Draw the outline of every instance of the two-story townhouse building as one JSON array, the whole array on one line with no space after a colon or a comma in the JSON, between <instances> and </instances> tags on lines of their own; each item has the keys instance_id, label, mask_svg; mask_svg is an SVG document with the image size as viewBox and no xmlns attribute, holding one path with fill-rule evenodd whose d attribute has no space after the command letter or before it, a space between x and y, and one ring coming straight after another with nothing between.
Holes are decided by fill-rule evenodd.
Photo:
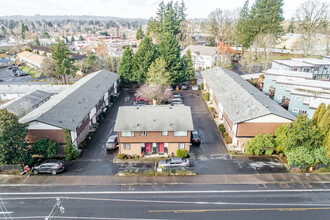
<instances>
[{"instance_id":1,"label":"two-story townhouse building","mask_svg":"<svg viewBox=\"0 0 330 220\"><path fill-rule=\"evenodd\" d=\"M269 95L274 96L275 92L275 91L277 88L277 84L276 82L279 77L287 77L299 79L308 79L312 80L313 78L313 74L310 72L287 71L285 70L284 70L269 69L264 72L264 77L263 93Z\"/></svg>"},{"instance_id":2,"label":"two-story townhouse building","mask_svg":"<svg viewBox=\"0 0 330 220\"><path fill-rule=\"evenodd\" d=\"M320 80L325 80L329 81L330 79L330 61L313 58L292 58L292 60L298 61L304 63L310 64L314 66L313 71L313 79Z\"/></svg>"},{"instance_id":3,"label":"two-story townhouse building","mask_svg":"<svg viewBox=\"0 0 330 220\"><path fill-rule=\"evenodd\" d=\"M175 156L178 149L186 149L189 154L190 149L191 131L194 130L190 106L141 106L137 107L133 106L123 106L119 108L114 128L114 131L118 133L119 153L122 153L126 155L133 155L146 156L151 155L158 156Z\"/></svg>"},{"instance_id":4,"label":"two-story townhouse building","mask_svg":"<svg viewBox=\"0 0 330 220\"><path fill-rule=\"evenodd\" d=\"M117 90L119 75L105 70L101 70L87 75L63 91L51 97L50 99L21 118L19 120L20 123L29 123L27 139L32 143L41 138L48 138L61 144L62 146L64 143L64 130L66 129L70 131L72 143L77 146L83 141L89 132L93 123L95 123L98 115L109 103L111 94L117 93Z\"/></svg>"},{"instance_id":5,"label":"two-story townhouse building","mask_svg":"<svg viewBox=\"0 0 330 220\"><path fill-rule=\"evenodd\" d=\"M294 116L268 97L241 77L236 73L219 67L214 67L202 72L204 87L205 91L210 92L210 98L217 113L218 117L222 120L227 132L232 139L232 145L237 146L237 150L243 151L247 141L259 134L267 134L265 133L275 134L275 130L281 125L285 123L289 123L296 119Z\"/></svg>"},{"instance_id":6,"label":"two-story townhouse building","mask_svg":"<svg viewBox=\"0 0 330 220\"><path fill-rule=\"evenodd\" d=\"M4 67L8 66L11 62L11 58L6 54L0 54L0 67Z\"/></svg>"},{"instance_id":7,"label":"two-story townhouse building","mask_svg":"<svg viewBox=\"0 0 330 220\"><path fill-rule=\"evenodd\" d=\"M213 67L217 58L218 54L217 53L216 47L212 47L196 45L190 45L184 49L181 53L181 56L186 55L188 50L192 51L191 52L192 58L194 64L194 68L197 69L204 69Z\"/></svg>"}]
</instances>

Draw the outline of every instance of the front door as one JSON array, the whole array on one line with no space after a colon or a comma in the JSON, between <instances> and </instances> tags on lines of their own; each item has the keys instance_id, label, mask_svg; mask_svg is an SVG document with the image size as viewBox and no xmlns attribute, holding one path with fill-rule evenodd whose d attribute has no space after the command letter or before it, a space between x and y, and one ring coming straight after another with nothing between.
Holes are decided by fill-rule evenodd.
<instances>
[{"instance_id":1,"label":"front door","mask_svg":"<svg viewBox=\"0 0 330 220\"><path fill-rule=\"evenodd\" d=\"M148 155L151 151L151 143L146 143L145 146L145 150Z\"/></svg>"},{"instance_id":2,"label":"front door","mask_svg":"<svg viewBox=\"0 0 330 220\"><path fill-rule=\"evenodd\" d=\"M162 154L164 153L164 143L160 143L158 144L159 146L159 153Z\"/></svg>"}]
</instances>

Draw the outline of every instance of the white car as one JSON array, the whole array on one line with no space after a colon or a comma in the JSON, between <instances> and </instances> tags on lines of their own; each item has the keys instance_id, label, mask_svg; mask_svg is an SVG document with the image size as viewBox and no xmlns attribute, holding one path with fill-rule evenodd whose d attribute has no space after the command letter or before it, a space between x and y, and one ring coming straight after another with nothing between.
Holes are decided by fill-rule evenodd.
<instances>
[{"instance_id":1,"label":"white car","mask_svg":"<svg viewBox=\"0 0 330 220\"><path fill-rule=\"evenodd\" d=\"M106 148L108 150L115 150L119 147L117 139L118 139L117 135L111 135L108 139L106 143L105 149Z\"/></svg>"}]
</instances>

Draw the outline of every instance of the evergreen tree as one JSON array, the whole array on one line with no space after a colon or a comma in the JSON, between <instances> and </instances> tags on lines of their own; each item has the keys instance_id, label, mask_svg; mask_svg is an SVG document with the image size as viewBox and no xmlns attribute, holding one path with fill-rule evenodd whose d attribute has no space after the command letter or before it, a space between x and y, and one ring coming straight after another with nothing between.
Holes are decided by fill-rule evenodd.
<instances>
[{"instance_id":1,"label":"evergreen tree","mask_svg":"<svg viewBox=\"0 0 330 220\"><path fill-rule=\"evenodd\" d=\"M21 27L21 33L22 39L25 39L25 35L26 27L22 22Z\"/></svg>"},{"instance_id":2,"label":"evergreen tree","mask_svg":"<svg viewBox=\"0 0 330 220\"><path fill-rule=\"evenodd\" d=\"M284 3L283 0L256 0L251 9L251 14L250 12L251 20L252 24L249 26L251 29L253 33L253 37L257 36L259 34L263 34L261 35L268 34L278 35L284 32L281 23L284 20L283 15L283 7Z\"/></svg>"},{"instance_id":3,"label":"evergreen tree","mask_svg":"<svg viewBox=\"0 0 330 220\"><path fill-rule=\"evenodd\" d=\"M79 41L84 41L83 37L82 36L81 34L79 37Z\"/></svg>"},{"instance_id":4,"label":"evergreen tree","mask_svg":"<svg viewBox=\"0 0 330 220\"><path fill-rule=\"evenodd\" d=\"M18 122L18 117L4 109L0 110L0 164L22 164L27 163L28 165L31 161L31 156L28 149L29 149L26 140L27 132L28 134L27 124L22 124Z\"/></svg>"},{"instance_id":5,"label":"evergreen tree","mask_svg":"<svg viewBox=\"0 0 330 220\"><path fill-rule=\"evenodd\" d=\"M187 78L188 79L193 79L195 76L194 66L192 58L191 52L189 49L186 54L187 55L184 55L182 59L183 59L185 70Z\"/></svg>"},{"instance_id":6,"label":"evergreen tree","mask_svg":"<svg viewBox=\"0 0 330 220\"><path fill-rule=\"evenodd\" d=\"M236 42L242 46L244 48L248 48L250 45L252 40L251 27L250 13L249 4L249 0L246 0L244 5L240 13L239 19L237 24L236 26L236 30L235 34Z\"/></svg>"},{"instance_id":7,"label":"evergreen tree","mask_svg":"<svg viewBox=\"0 0 330 220\"><path fill-rule=\"evenodd\" d=\"M58 39L56 44L55 45L51 47L52 57L55 62L55 74L63 79L63 83L65 84L69 83L67 81L67 76L72 75L73 77L75 76L76 68L74 65L74 61L68 57L71 53L64 42Z\"/></svg>"},{"instance_id":8,"label":"evergreen tree","mask_svg":"<svg viewBox=\"0 0 330 220\"><path fill-rule=\"evenodd\" d=\"M289 25L287 29L287 33L294 33L295 25L295 23L294 18L291 18Z\"/></svg>"},{"instance_id":9,"label":"evergreen tree","mask_svg":"<svg viewBox=\"0 0 330 220\"><path fill-rule=\"evenodd\" d=\"M75 41L74 37L72 35L71 38L71 43Z\"/></svg>"},{"instance_id":10,"label":"evergreen tree","mask_svg":"<svg viewBox=\"0 0 330 220\"><path fill-rule=\"evenodd\" d=\"M326 111L326 109L325 104L323 105L321 105L321 107L319 111L318 116L317 125L319 126L322 120L324 115L325 115Z\"/></svg>"},{"instance_id":11,"label":"evergreen tree","mask_svg":"<svg viewBox=\"0 0 330 220\"><path fill-rule=\"evenodd\" d=\"M316 125L319 118L319 113L321 109L321 108L325 108L325 103L321 103L315 111L313 115L312 120L313 124L315 124Z\"/></svg>"},{"instance_id":12,"label":"evergreen tree","mask_svg":"<svg viewBox=\"0 0 330 220\"><path fill-rule=\"evenodd\" d=\"M134 54L133 59L133 75L132 80L136 82L141 84L145 82L147 77L147 73L148 69L151 64L156 58L157 52L154 45L149 37L145 37L141 42L136 53Z\"/></svg>"},{"instance_id":13,"label":"evergreen tree","mask_svg":"<svg viewBox=\"0 0 330 220\"><path fill-rule=\"evenodd\" d=\"M167 70L170 74L170 79L171 83L176 83L181 82L186 80L185 72L184 69L185 69L181 58L180 57L180 47L179 43L173 34L169 33L164 33L161 41L158 46L159 56L161 58L166 61L166 68Z\"/></svg>"},{"instance_id":14,"label":"evergreen tree","mask_svg":"<svg viewBox=\"0 0 330 220\"><path fill-rule=\"evenodd\" d=\"M157 58L150 66L147 75L147 80L148 84L154 84L158 85L167 86L169 85L169 74L166 69L166 64L165 60L161 59L162 58Z\"/></svg>"},{"instance_id":15,"label":"evergreen tree","mask_svg":"<svg viewBox=\"0 0 330 220\"><path fill-rule=\"evenodd\" d=\"M132 81L133 81L132 73L133 61L133 51L130 47L128 44L124 49L123 54L118 67L118 73L121 77L121 81L124 83L128 83Z\"/></svg>"},{"instance_id":16,"label":"evergreen tree","mask_svg":"<svg viewBox=\"0 0 330 220\"><path fill-rule=\"evenodd\" d=\"M144 38L144 34L141 28L141 25L137 31L136 35L136 39L139 40Z\"/></svg>"},{"instance_id":17,"label":"evergreen tree","mask_svg":"<svg viewBox=\"0 0 330 220\"><path fill-rule=\"evenodd\" d=\"M38 37L35 39L35 44L36 46L40 46L41 45L39 40Z\"/></svg>"}]
</instances>

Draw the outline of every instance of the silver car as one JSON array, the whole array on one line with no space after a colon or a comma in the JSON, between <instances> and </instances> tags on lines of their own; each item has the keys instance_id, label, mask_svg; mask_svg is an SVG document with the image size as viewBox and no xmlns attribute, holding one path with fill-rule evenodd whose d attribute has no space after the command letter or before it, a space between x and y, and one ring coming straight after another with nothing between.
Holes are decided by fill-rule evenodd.
<instances>
[{"instance_id":1,"label":"silver car","mask_svg":"<svg viewBox=\"0 0 330 220\"><path fill-rule=\"evenodd\" d=\"M118 139L117 135L111 135L108 139L106 143L105 148L108 150L114 150L118 148L118 144L117 137Z\"/></svg>"},{"instance_id":2,"label":"silver car","mask_svg":"<svg viewBox=\"0 0 330 220\"><path fill-rule=\"evenodd\" d=\"M189 160L185 158L175 157L174 157L164 160L159 161L158 166L159 167L169 168L172 167L185 167L189 166Z\"/></svg>"}]
</instances>

